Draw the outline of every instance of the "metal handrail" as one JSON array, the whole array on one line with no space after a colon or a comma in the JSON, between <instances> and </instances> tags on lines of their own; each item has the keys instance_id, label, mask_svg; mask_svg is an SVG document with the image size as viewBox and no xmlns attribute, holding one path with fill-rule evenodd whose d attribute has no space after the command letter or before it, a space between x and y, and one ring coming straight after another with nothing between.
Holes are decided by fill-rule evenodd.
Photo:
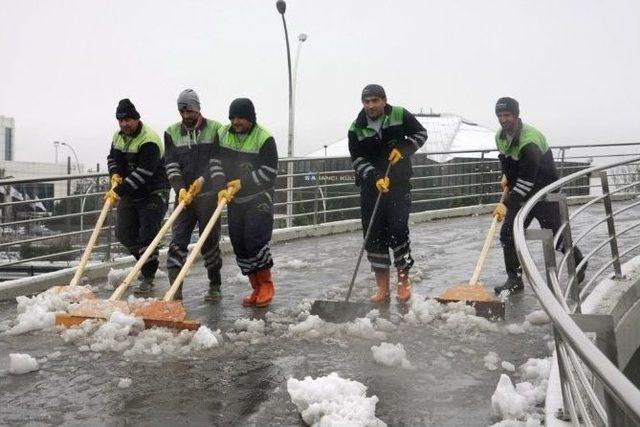
<instances>
[{"instance_id":1,"label":"metal handrail","mask_svg":"<svg viewBox=\"0 0 640 427\"><path fill-rule=\"evenodd\" d=\"M566 299L558 300L562 294L557 292L561 289L558 279L560 270L548 270L546 274L551 281L549 285L537 267L527 242L525 225L525 220L537 203L545 199L549 194L558 190L574 180L620 166L640 162L640 156L606 165L593 167L568 175L545 187L524 204L515 218L514 229L514 237L516 248L523 270L541 305L552 321L559 334L555 339L561 339L561 345L567 345L580 359L600 382L609 394L635 422L640 423L640 391L600 350L587 336L572 318ZM578 390L574 387L577 383L570 369L566 369L567 379L574 390L569 396L564 395L565 409L570 412L575 423L578 415L575 411L577 406L579 414L585 421L589 416L583 406L584 402ZM576 370L582 370L581 364L561 352L557 356ZM601 413L597 410L600 402L590 402L602 418ZM593 393L587 393L590 401L593 397ZM563 231L566 232L569 225L565 225ZM567 402L568 397L576 402ZM622 255L617 255L618 263ZM606 264L614 264L615 259ZM588 383L581 386L589 388ZM628 254L631 249L623 254ZM598 274L602 274L603 268ZM603 421L607 423L606 417Z\"/></svg>"}]
</instances>

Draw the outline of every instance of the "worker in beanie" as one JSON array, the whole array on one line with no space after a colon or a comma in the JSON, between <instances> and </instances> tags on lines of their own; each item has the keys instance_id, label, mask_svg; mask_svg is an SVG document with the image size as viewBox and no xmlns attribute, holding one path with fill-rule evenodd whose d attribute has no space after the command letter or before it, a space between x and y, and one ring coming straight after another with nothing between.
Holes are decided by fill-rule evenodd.
<instances>
[{"instance_id":1,"label":"worker in beanie","mask_svg":"<svg viewBox=\"0 0 640 427\"><path fill-rule=\"evenodd\" d=\"M105 195L105 199L110 199L114 203L119 200L117 211L116 236L135 258L139 259L158 232L167 209L169 186L164 167L164 146L158 135L140 120L140 116L130 99L122 99L117 106L116 115L120 129L114 133L109 154L107 158L112 187ZM145 295L153 290L153 280L159 264L157 248L141 269L142 281L135 293Z\"/></svg>"},{"instance_id":2,"label":"worker in beanie","mask_svg":"<svg viewBox=\"0 0 640 427\"><path fill-rule=\"evenodd\" d=\"M212 179L223 173L220 161L211 157L214 139L221 124L214 120L203 117L200 111L200 101L196 91L187 88L178 95L177 107L182 120L168 127L163 135L166 153L166 170L169 181L177 196L178 202L184 202L187 206L183 213L177 218L172 228L172 237L167 257L167 268L170 285L174 282L186 260L192 233L197 223L201 234L217 206L217 193L223 186L214 187ZM201 250L209 281L209 288L204 297L206 301L218 301L221 297L221 276L220 271L222 264L219 242L221 230L220 222L218 221L204 243ZM204 177L204 183L200 189L196 184L199 177ZM182 300L182 283L175 297Z\"/></svg>"},{"instance_id":3,"label":"worker in beanie","mask_svg":"<svg viewBox=\"0 0 640 427\"><path fill-rule=\"evenodd\" d=\"M495 137L503 174L501 184L502 189L507 189L506 200L495 207L494 214L500 221L504 219L500 234L500 240L502 245L507 278L504 284L494 288L496 294L518 292L524 290L520 263L516 253L513 236L513 225L515 217L523 203L541 189L557 180L558 176L552 153L543 134L533 127L522 122L519 116L520 112L519 104L514 98L505 97L498 99L494 110L501 126ZM543 201L538 202L525 220L526 228L535 217L543 229L551 229L555 236L558 231L561 223L558 203ZM580 263L584 257L576 246L573 250L576 266ZM578 282L583 282L587 263L578 270L576 275ZM561 239L557 245L564 253L565 249Z\"/></svg>"},{"instance_id":4,"label":"worker in beanie","mask_svg":"<svg viewBox=\"0 0 640 427\"><path fill-rule=\"evenodd\" d=\"M214 157L222 161L223 175L215 178L227 186L218 194L218 202L224 198L230 203L228 207L228 231L238 265L243 275L247 275L253 291L243 299L243 305L263 307L270 303L275 292L270 270L273 264L270 248L274 217L273 206L274 187L277 174L278 155L275 140L268 132L256 122L256 115L253 103L248 98L237 98L230 104L229 119L231 123L219 129L214 149Z\"/></svg>"},{"instance_id":5,"label":"worker in beanie","mask_svg":"<svg viewBox=\"0 0 640 427\"><path fill-rule=\"evenodd\" d=\"M374 271L378 291L369 299L374 303L388 303L390 292L390 268L392 261L397 271L397 288L396 299L400 302L409 301L411 290L408 273L414 262L411 256L408 221L411 207L410 179L412 174L411 156L422 147L427 138L427 132L414 116L404 108L387 104L386 93L381 85L371 84L363 89L361 99L363 107L348 132L349 149L355 173L356 185L360 187L361 197L361 216L364 235L368 228L379 192L383 192L372 226L370 235L366 245L367 257ZM384 176L389 164L392 165L388 177Z\"/></svg>"}]
</instances>

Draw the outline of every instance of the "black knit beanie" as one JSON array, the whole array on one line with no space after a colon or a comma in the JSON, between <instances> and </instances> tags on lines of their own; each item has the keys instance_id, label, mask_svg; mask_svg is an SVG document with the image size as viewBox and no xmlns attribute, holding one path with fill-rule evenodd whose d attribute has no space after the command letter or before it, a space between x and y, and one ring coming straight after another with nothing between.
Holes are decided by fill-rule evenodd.
<instances>
[{"instance_id":1,"label":"black knit beanie","mask_svg":"<svg viewBox=\"0 0 640 427\"><path fill-rule=\"evenodd\" d=\"M518 101L512 98L508 97L501 97L497 102L495 107L495 111L496 115L502 112L511 112L514 116L519 117L519 105Z\"/></svg>"},{"instance_id":2,"label":"black knit beanie","mask_svg":"<svg viewBox=\"0 0 640 427\"><path fill-rule=\"evenodd\" d=\"M233 100L229 108L229 121L236 117L246 119L252 122L252 123L256 123L256 114L254 106L251 100L247 98L238 98Z\"/></svg>"},{"instance_id":3,"label":"black knit beanie","mask_svg":"<svg viewBox=\"0 0 640 427\"><path fill-rule=\"evenodd\" d=\"M129 119L140 119L140 115L137 111L133 103L128 99L123 99L119 101L116 111L116 117L118 120Z\"/></svg>"}]
</instances>

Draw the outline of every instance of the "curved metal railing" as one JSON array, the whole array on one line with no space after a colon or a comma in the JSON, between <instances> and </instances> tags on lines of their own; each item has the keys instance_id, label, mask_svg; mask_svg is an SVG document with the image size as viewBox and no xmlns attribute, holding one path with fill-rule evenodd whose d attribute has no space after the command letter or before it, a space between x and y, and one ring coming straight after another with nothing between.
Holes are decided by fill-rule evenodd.
<instances>
[{"instance_id":1,"label":"curved metal railing","mask_svg":"<svg viewBox=\"0 0 640 427\"><path fill-rule=\"evenodd\" d=\"M637 235L630 238L629 232L640 227L640 203L637 199L637 189L640 184L640 157L586 169L567 176L542 189L523 206L515 219L514 234L516 249L526 276L542 307L553 322L557 357L564 409L557 416L578 425L616 425L621 410L640 426L640 390L618 369L612 316L582 315L582 303L598 278L612 269L614 279L622 279L621 259L632 255L640 246ZM537 203L544 200L558 202L562 224L555 236L548 230L525 230L525 220ZM566 197L560 191L583 177L600 180L601 194L595 195L569 215ZM589 223L576 226L583 214L597 204L604 205L604 215L595 221L590 217ZM545 273L538 269L530 245L535 240L542 242ZM599 348L584 332L609 333L609 345ZM579 242L585 248L588 239L590 246L582 261L576 265L573 251ZM584 286L577 283L575 272L589 263L588 280ZM616 232L616 219L620 219L625 212L631 224ZM615 182L610 189L609 179L622 171L630 172L624 181ZM555 247L565 244L566 251L557 265ZM622 201L623 206L615 211L612 206L613 201ZM602 262L602 251L609 246L610 252ZM571 233L579 229L578 237L574 240ZM622 240L629 244L621 251ZM627 215L633 211L635 215Z\"/></svg>"}]
</instances>

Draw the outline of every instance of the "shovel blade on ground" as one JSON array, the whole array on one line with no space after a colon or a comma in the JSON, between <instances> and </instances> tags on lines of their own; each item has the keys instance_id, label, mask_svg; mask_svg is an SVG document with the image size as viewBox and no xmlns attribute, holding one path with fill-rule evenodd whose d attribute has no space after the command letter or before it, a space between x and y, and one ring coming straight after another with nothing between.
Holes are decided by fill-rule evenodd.
<instances>
[{"instance_id":1,"label":"shovel blade on ground","mask_svg":"<svg viewBox=\"0 0 640 427\"><path fill-rule=\"evenodd\" d=\"M342 301L328 301L318 300L313 303L310 314L319 316L324 321L335 323L341 323L353 321L357 318L365 317L368 312L375 308L369 303L358 303Z\"/></svg>"},{"instance_id":2,"label":"shovel blade on ground","mask_svg":"<svg viewBox=\"0 0 640 427\"><path fill-rule=\"evenodd\" d=\"M464 301L466 304L474 307L476 316L483 317L490 320L504 320L505 316L505 303L498 300L490 301L473 301L453 299L447 299L440 297L436 297L435 300L443 304L454 303Z\"/></svg>"}]
</instances>

